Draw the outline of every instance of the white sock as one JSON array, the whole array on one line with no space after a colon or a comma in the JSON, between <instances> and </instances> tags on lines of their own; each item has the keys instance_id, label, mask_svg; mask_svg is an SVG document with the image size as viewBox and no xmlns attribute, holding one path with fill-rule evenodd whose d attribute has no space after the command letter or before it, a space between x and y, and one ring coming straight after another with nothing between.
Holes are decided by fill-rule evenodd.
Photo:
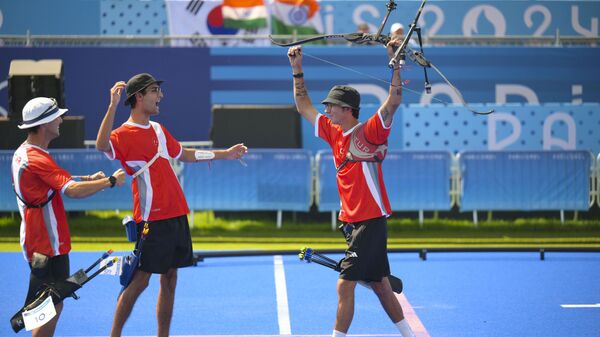
<instances>
[{"instance_id":1,"label":"white sock","mask_svg":"<svg viewBox=\"0 0 600 337\"><path fill-rule=\"evenodd\" d=\"M332 334L332 337L346 337L346 333L341 332L336 330L334 330Z\"/></svg>"},{"instance_id":2,"label":"white sock","mask_svg":"<svg viewBox=\"0 0 600 337\"><path fill-rule=\"evenodd\" d=\"M404 319L394 324L398 329L403 337L413 337L415 336L410 327L405 319Z\"/></svg>"}]
</instances>

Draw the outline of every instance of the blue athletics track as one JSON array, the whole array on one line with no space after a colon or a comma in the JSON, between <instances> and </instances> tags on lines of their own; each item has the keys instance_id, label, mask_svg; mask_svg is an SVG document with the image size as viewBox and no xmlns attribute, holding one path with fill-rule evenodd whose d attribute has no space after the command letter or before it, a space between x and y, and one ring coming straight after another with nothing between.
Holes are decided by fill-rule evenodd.
<instances>
[{"instance_id":1,"label":"blue athletics track","mask_svg":"<svg viewBox=\"0 0 600 337\"><path fill-rule=\"evenodd\" d=\"M424 262L417 253L390 253L392 272L404 280L404 294L399 296L410 324L418 336L541 336L562 336L569 337L600 336L600 252L546 252L544 261L537 252L437 252L428 254ZM303 263L294 255L277 256L209 257L195 267L180 269L171 336L330 336L336 312L336 273L320 265ZM100 275L78 290L79 300L68 298L55 336L108 336L114 309L119 288L116 276ZM0 293L0 336L17 336L10 328L9 319L21 307L28 284L28 269L20 253L0 253L2 289ZM389 320L372 291L357 286L355 316L349 334L355 336L400 336ZM156 334L155 306L159 278L153 275L149 288L142 294L124 330L124 336L152 336ZM71 272L89 266L101 253L76 252L71 254ZM22 331L17 335L30 336L29 332Z\"/></svg>"}]
</instances>

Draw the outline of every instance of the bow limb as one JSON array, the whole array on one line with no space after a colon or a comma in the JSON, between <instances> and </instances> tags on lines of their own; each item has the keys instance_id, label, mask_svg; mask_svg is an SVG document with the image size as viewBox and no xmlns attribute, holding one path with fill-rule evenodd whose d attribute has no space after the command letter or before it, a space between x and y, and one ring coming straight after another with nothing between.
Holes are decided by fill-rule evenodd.
<instances>
[{"instance_id":1,"label":"bow limb","mask_svg":"<svg viewBox=\"0 0 600 337\"><path fill-rule=\"evenodd\" d=\"M457 95L463 106L470 111L475 114L480 115L486 115L490 114L494 112L494 109L489 110L484 112L477 111L470 107L463 97L461 92L446 78L443 74L433 63L429 62L427 62L429 66L435 70L450 87Z\"/></svg>"},{"instance_id":2,"label":"bow limb","mask_svg":"<svg viewBox=\"0 0 600 337\"><path fill-rule=\"evenodd\" d=\"M382 35L376 39L373 34L355 33L348 33L344 34L335 34L319 35L304 39L288 43L282 43L275 41L271 35L268 36L272 43L278 46L286 47L304 44L305 43L312 42L320 40L337 39L344 39L352 43L360 44L374 42L380 43L384 45L388 43L390 39L387 35Z\"/></svg>"},{"instance_id":3,"label":"bow limb","mask_svg":"<svg viewBox=\"0 0 600 337\"><path fill-rule=\"evenodd\" d=\"M298 40L293 42L287 43L282 43L275 41L271 35L269 35L269 39L270 39L272 43L278 46L286 47L293 46L315 41L329 39L341 38L345 38L345 35L349 35L347 34L328 34L324 35L319 35L311 37L306 39Z\"/></svg>"}]
</instances>

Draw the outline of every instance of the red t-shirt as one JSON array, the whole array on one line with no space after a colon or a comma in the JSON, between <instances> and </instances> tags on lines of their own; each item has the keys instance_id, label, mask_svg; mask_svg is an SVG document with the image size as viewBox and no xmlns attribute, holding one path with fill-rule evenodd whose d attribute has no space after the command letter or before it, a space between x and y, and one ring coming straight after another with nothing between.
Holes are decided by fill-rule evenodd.
<instances>
[{"instance_id":1,"label":"red t-shirt","mask_svg":"<svg viewBox=\"0 0 600 337\"><path fill-rule=\"evenodd\" d=\"M20 230L20 241L25 258L30 261L33 253L37 252L49 256L63 255L69 253L71 249L70 233L63 202L61 194L73 181L70 173L58 166L48 152L41 148L30 144L22 144L14 153L12 163L12 174L15 191L19 196L29 204L39 205L47 201L51 194L55 192L53 199L42 208L33 208L25 207L24 203L17 197L17 202L22 220Z\"/></svg>"},{"instance_id":2,"label":"red t-shirt","mask_svg":"<svg viewBox=\"0 0 600 337\"><path fill-rule=\"evenodd\" d=\"M384 183L381 166L381 162L349 162L339 170L336 176L341 205L341 210L339 216L340 221L354 223L391 214L391 209ZM351 134L355 127L345 132L337 125L332 124L331 120L319 113L315 126L315 135L325 140L332 148L335 166L339 167L345 159L348 151ZM378 144L384 143L390 134L390 128L386 128L378 112L367 120L364 127L365 136L371 143Z\"/></svg>"},{"instance_id":3,"label":"red t-shirt","mask_svg":"<svg viewBox=\"0 0 600 337\"><path fill-rule=\"evenodd\" d=\"M143 220L152 221L167 219L189 214L189 209L181 187L175 173L166 156L176 159L180 157L183 149L177 140L160 124L153 122L148 125L143 125L127 122L118 128L112 131L110 138L111 152L105 153L109 159L118 159L127 173L131 175L140 169L156 155L159 145L159 138L152 125L157 126L164 143L166 154L158 158L146 171L135 178L132 183L134 206L134 219L139 222Z\"/></svg>"}]
</instances>

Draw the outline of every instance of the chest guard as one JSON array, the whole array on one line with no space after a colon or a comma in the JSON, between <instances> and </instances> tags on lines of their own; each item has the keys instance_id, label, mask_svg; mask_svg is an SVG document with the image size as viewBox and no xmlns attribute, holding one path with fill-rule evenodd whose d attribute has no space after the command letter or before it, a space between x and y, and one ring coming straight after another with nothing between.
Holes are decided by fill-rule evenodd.
<instances>
[{"instance_id":1,"label":"chest guard","mask_svg":"<svg viewBox=\"0 0 600 337\"><path fill-rule=\"evenodd\" d=\"M359 124L352 132L350 136L350 142L346 156L346 158L338 168L336 171L338 171L348 162L379 162L383 161L386 155L388 147L387 144L387 140L381 144L375 144L368 141L365 136L364 129L364 124Z\"/></svg>"}]
</instances>

